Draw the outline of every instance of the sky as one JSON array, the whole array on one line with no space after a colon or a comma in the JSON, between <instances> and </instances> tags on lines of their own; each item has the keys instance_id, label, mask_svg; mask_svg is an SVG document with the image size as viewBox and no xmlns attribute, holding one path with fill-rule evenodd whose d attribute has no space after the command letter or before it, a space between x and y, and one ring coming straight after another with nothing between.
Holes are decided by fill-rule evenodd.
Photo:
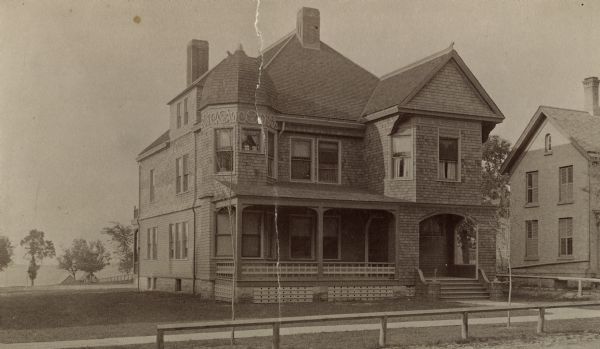
<instances>
[{"instance_id":1,"label":"sky","mask_svg":"<svg viewBox=\"0 0 600 349\"><path fill-rule=\"evenodd\" d=\"M98 239L102 228L114 221L130 223L138 197L138 168L134 157L146 146L168 128L168 101L185 87L186 44L192 39L208 40L211 68L242 43L247 55L256 56L261 46L265 47L295 29L296 13L303 6L319 8L321 18L321 40L374 74L380 76L447 47L454 41L454 47L507 118L493 131L514 143L539 105L583 109L582 79L600 75L600 1L439 1L343 0L317 1L232 0L149 1L20 1L4 0L0 4L0 198L0 235L8 236L16 246L30 229L40 229L56 244L59 254L75 238ZM23 251L18 248L15 262L22 263Z\"/></svg>"}]
</instances>

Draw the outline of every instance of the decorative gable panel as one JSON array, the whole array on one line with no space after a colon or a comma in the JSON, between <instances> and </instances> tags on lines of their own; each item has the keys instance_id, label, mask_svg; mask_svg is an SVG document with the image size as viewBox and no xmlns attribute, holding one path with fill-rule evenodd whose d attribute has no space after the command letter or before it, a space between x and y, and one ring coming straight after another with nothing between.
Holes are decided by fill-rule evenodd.
<instances>
[{"instance_id":1,"label":"decorative gable panel","mask_svg":"<svg viewBox=\"0 0 600 349\"><path fill-rule=\"evenodd\" d=\"M471 84L455 62L451 60L434 75L425 85L406 105L406 107L425 110L463 114L493 117L497 117L484 100L477 93L474 86Z\"/></svg>"}]
</instances>

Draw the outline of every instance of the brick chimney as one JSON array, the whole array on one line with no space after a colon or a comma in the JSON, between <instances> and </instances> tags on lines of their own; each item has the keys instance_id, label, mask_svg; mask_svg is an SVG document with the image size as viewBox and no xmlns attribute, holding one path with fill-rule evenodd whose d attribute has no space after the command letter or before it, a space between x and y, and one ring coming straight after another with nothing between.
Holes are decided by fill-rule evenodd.
<instances>
[{"instance_id":1,"label":"brick chimney","mask_svg":"<svg viewBox=\"0 0 600 349\"><path fill-rule=\"evenodd\" d=\"M299 10L297 17L297 35L303 47L313 49L320 49L320 14L318 9L304 7Z\"/></svg>"},{"instance_id":2,"label":"brick chimney","mask_svg":"<svg viewBox=\"0 0 600 349\"><path fill-rule=\"evenodd\" d=\"M586 111L595 116L600 116L599 97L599 86L600 82L598 77L589 77L583 80L584 92L584 99L585 111Z\"/></svg>"},{"instance_id":3,"label":"brick chimney","mask_svg":"<svg viewBox=\"0 0 600 349\"><path fill-rule=\"evenodd\" d=\"M194 39L189 42L187 48L187 86L188 86L199 77L205 73L208 69L209 50L209 46L207 41L199 40Z\"/></svg>"}]
</instances>

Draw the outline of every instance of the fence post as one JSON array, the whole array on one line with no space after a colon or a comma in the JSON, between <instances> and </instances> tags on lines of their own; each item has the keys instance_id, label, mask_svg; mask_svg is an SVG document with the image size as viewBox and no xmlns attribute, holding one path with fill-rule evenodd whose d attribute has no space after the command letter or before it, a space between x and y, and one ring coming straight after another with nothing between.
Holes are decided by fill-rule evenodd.
<instances>
[{"instance_id":1,"label":"fence post","mask_svg":"<svg viewBox=\"0 0 600 349\"><path fill-rule=\"evenodd\" d=\"M280 347L280 323L276 323L278 322L274 323L273 322L272 349L279 349Z\"/></svg>"},{"instance_id":2,"label":"fence post","mask_svg":"<svg viewBox=\"0 0 600 349\"><path fill-rule=\"evenodd\" d=\"M383 316L380 320L380 324L379 343L379 347L385 347L387 342L387 316Z\"/></svg>"},{"instance_id":3,"label":"fence post","mask_svg":"<svg viewBox=\"0 0 600 349\"><path fill-rule=\"evenodd\" d=\"M537 327L537 333L539 334L544 333L545 329L545 308L541 307L539 309L539 313Z\"/></svg>"},{"instance_id":4,"label":"fence post","mask_svg":"<svg viewBox=\"0 0 600 349\"><path fill-rule=\"evenodd\" d=\"M161 329L157 329L157 340L156 338L157 349L164 349L164 333Z\"/></svg>"},{"instance_id":5,"label":"fence post","mask_svg":"<svg viewBox=\"0 0 600 349\"><path fill-rule=\"evenodd\" d=\"M468 339L468 312L463 312L462 315L461 334L461 338L464 340Z\"/></svg>"},{"instance_id":6,"label":"fence post","mask_svg":"<svg viewBox=\"0 0 600 349\"><path fill-rule=\"evenodd\" d=\"M582 297L582 281L580 280L578 280L578 290L577 297L580 298Z\"/></svg>"}]
</instances>

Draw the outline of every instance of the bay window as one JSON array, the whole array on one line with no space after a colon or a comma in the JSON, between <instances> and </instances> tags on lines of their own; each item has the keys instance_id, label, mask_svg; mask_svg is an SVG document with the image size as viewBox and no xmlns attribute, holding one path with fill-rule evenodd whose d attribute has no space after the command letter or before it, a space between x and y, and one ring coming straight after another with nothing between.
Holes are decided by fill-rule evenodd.
<instances>
[{"instance_id":1,"label":"bay window","mask_svg":"<svg viewBox=\"0 0 600 349\"><path fill-rule=\"evenodd\" d=\"M225 129L219 129L215 130L215 136L216 140L215 145L216 152L215 156L216 170L217 173L228 172L233 172L233 149L232 128L227 128Z\"/></svg>"},{"instance_id":2,"label":"bay window","mask_svg":"<svg viewBox=\"0 0 600 349\"><path fill-rule=\"evenodd\" d=\"M259 129L243 128L241 132L241 138L240 142L242 151L249 152L259 153L261 150L261 130Z\"/></svg>"},{"instance_id":3,"label":"bay window","mask_svg":"<svg viewBox=\"0 0 600 349\"><path fill-rule=\"evenodd\" d=\"M412 156L413 150L412 131L408 129L406 130L400 131L392 136L392 178L410 179L412 176Z\"/></svg>"}]
</instances>

